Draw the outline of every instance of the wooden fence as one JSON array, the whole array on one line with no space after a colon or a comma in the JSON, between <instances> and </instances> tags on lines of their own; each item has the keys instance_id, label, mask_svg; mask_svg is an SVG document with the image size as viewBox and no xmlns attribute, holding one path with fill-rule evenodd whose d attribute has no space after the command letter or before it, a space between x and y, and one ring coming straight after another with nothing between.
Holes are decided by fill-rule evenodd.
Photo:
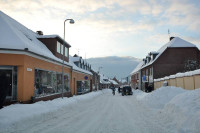
<instances>
[{"instance_id":1,"label":"wooden fence","mask_svg":"<svg viewBox=\"0 0 200 133\"><path fill-rule=\"evenodd\" d=\"M200 88L200 69L197 70L184 73L177 73L176 75L172 75L162 78L158 79L154 79L154 90L159 88L162 87L164 82L166 83L167 81L169 87L170 86L174 86L183 88L189 90L193 90L199 88Z\"/></svg>"}]
</instances>

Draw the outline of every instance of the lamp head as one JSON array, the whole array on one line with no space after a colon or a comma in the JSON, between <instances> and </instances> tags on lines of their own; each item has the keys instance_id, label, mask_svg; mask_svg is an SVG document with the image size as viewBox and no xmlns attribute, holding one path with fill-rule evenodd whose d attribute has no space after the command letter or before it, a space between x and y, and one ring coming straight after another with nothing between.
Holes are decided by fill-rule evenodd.
<instances>
[{"instance_id":1,"label":"lamp head","mask_svg":"<svg viewBox=\"0 0 200 133\"><path fill-rule=\"evenodd\" d=\"M71 18L69 23L71 24L74 24L76 22L72 19Z\"/></svg>"}]
</instances>

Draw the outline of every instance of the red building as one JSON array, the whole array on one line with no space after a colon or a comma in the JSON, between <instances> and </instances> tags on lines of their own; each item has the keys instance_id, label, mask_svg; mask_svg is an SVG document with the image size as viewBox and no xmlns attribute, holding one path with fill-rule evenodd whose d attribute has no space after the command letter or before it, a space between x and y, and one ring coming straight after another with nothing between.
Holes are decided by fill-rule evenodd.
<instances>
[{"instance_id":1,"label":"red building","mask_svg":"<svg viewBox=\"0 0 200 133\"><path fill-rule=\"evenodd\" d=\"M179 72L183 72L191 70L194 70L198 68L200 63L200 52L198 48L193 44L182 39L178 37L171 37L169 42L162 47L156 52L151 52L149 53L132 73L132 78L133 76L132 82L133 86L135 86L139 84L139 88L145 91L146 91L148 87L152 87L153 89L153 83L154 79L155 79L175 74ZM138 74L139 76L139 80L140 81L136 82L136 78Z\"/></svg>"}]
</instances>

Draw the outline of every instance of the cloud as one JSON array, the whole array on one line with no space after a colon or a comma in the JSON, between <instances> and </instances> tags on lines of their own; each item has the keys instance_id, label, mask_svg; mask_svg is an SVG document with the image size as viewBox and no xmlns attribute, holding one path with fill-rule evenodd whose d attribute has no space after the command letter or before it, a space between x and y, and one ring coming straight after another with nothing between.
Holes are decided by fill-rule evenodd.
<instances>
[{"instance_id":1,"label":"cloud","mask_svg":"<svg viewBox=\"0 0 200 133\"><path fill-rule=\"evenodd\" d=\"M163 31L167 27L171 28L175 31L177 30L178 37L183 31L186 37L190 38L190 41L199 43L197 37L200 33L199 29L200 21L200 10L198 6L200 2L194 0L195 2L188 0L171 0L167 1L163 0L109 0L31 0L33 1L25 0L0 0L0 8L7 14L34 31L41 30L46 34L58 34L63 38L63 23L66 18L73 18L75 22L74 26L67 24L66 27L66 38L72 46L71 50L75 51L79 48L83 55L86 53L88 57L100 56L133 54L142 57L152 50L156 50L168 41L168 35L163 35ZM189 30L190 34L194 32L198 35L194 36L184 32ZM176 27L182 27L185 31L179 29Z\"/></svg>"},{"instance_id":2,"label":"cloud","mask_svg":"<svg viewBox=\"0 0 200 133\"><path fill-rule=\"evenodd\" d=\"M178 26L182 26L186 27L187 30L190 30L195 31L199 33L198 26L199 28L200 22L200 11L198 5L200 5L200 3L199 3L196 5L190 1L188 0L189 1L184 0L182 1L176 0L174 0L169 2L169 7L167 7L164 15L162 16L165 18L167 18L167 22L169 25Z\"/></svg>"}]
</instances>

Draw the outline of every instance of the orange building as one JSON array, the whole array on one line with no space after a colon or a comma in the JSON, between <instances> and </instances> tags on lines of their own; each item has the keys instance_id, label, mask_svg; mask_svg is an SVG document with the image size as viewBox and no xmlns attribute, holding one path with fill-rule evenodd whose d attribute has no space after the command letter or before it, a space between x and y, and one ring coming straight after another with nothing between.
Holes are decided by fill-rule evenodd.
<instances>
[{"instance_id":1,"label":"orange building","mask_svg":"<svg viewBox=\"0 0 200 133\"><path fill-rule=\"evenodd\" d=\"M59 97L63 94L67 96L77 95L77 88L80 82L84 82L84 88L87 88L88 91L93 90L91 89L92 77L92 73L88 70L79 68L75 65L73 61L70 61L69 55L69 51L70 45L60 37L57 35L45 35L40 31L36 33L30 30L16 21L0 11L0 72L1 90L5 90L4 92L6 95L6 101L10 102L15 101L25 103L42 100L47 100ZM62 58L64 54L64 90L62 90L62 65L63 67Z\"/></svg>"}]
</instances>

